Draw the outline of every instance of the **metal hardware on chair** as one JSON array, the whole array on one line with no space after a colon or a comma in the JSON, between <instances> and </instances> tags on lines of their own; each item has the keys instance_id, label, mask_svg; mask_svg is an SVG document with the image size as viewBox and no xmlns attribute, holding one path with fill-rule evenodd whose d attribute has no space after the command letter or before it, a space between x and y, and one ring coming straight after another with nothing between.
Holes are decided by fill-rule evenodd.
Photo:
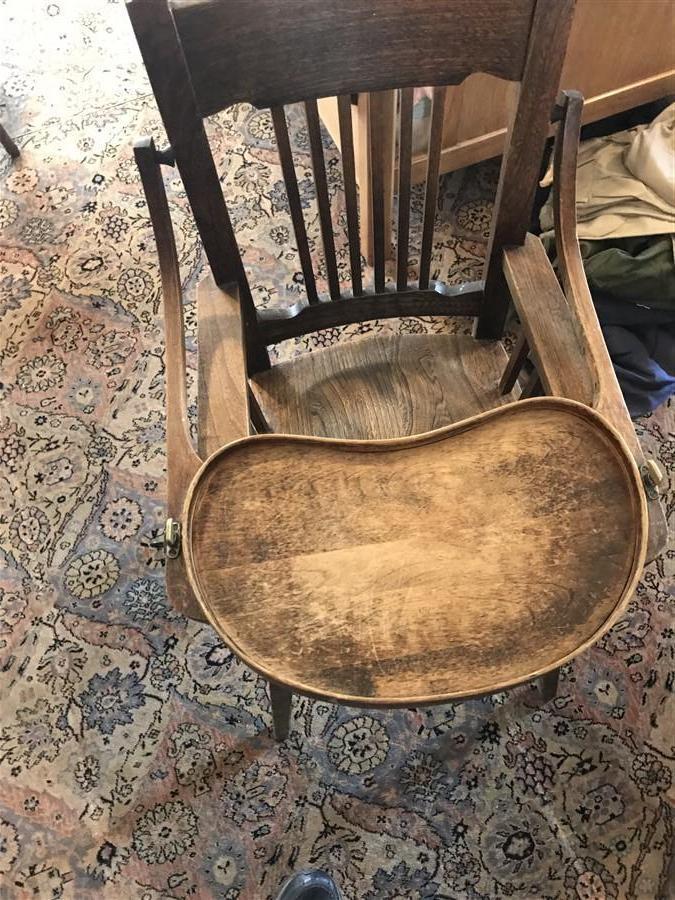
<instances>
[{"instance_id":1,"label":"metal hardware on chair","mask_svg":"<svg viewBox=\"0 0 675 900\"><path fill-rule=\"evenodd\" d=\"M165 521L164 538L164 545L166 556L169 558L174 559L179 557L181 548L181 526L179 522L169 516Z\"/></svg>"},{"instance_id":2,"label":"metal hardware on chair","mask_svg":"<svg viewBox=\"0 0 675 900\"><path fill-rule=\"evenodd\" d=\"M660 487L665 477L663 471L655 460L649 459L640 468L640 472L647 496L650 500L654 500L658 499L660 492Z\"/></svg>"},{"instance_id":3,"label":"metal hardware on chair","mask_svg":"<svg viewBox=\"0 0 675 900\"><path fill-rule=\"evenodd\" d=\"M162 537L151 542L151 547L164 548L166 557L174 559L179 557L181 548L181 526L179 522L169 516L165 522L164 532Z\"/></svg>"}]
</instances>

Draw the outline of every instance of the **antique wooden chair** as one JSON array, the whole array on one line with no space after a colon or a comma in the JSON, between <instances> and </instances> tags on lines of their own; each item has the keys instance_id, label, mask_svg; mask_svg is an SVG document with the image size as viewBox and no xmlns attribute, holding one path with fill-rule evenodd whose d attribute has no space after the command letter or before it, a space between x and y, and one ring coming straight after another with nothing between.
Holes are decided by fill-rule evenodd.
<instances>
[{"instance_id":1,"label":"antique wooden chair","mask_svg":"<svg viewBox=\"0 0 675 900\"><path fill-rule=\"evenodd\" d=\"M138 141L135 151L157 240L163 287L166 346L168 482L167 582L170 599L186 615L209 621L235 653L269 680L276 735L286 735L293 691L355 705L389 706L437 703L491 692L544 676L547 696L555 692L559 667L594 641L617 619L639 576L648 544L652 554L663 541L663 518L656 498L658 471L642 455L609 361L585 281L575 235L574 178L582 101L578 95L556 96L574 0L350 0L328 3L300 0L129 0L128 9L171 146L159 152L150 140ZM459 83L475 70L522 82L502 165L483 281L452 287L430 280L445 85ZM271 111L305 288L306 300L288 309L256 310L203 125L203 118L242 100ZM392 228L383 211L390 182L377 140L371 148L373 247L372 285L362 270L349 94L370 91L370 116L377 118L388 90L400 90L395 284L388 283L386 265ZM212 269L198 290L198 448L191 444L187 415L181 281L160 165L176 162ZM446 335L372 335L271 366L267 346L329 326L414 314L474 317L476 338ZM318 294L283 106L304 102L322 236L329 296ZM339 280L317 102L338 95L351 276L349 289ZM432 118L419 271L413 282L409 273L411 118L413 86L433 85ZM556 118L556 209L561 287L538 238L526 233L546 139ZM521 321L523 335L510 361L500 340L511 300ZM519 392L518 375L529 356L535 373Z\"/></svg>"}]
</instances>

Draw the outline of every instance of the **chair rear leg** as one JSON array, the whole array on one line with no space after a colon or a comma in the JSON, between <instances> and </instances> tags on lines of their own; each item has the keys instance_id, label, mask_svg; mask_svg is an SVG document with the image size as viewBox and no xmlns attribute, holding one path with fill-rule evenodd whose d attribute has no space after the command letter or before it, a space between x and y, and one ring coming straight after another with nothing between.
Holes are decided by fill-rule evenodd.
<instances>
[{"instance_id":1,"label":"chair rear leg","mask_svg":"<svg viewBox=\"0 0 675 900\"><path fill-rule=\"evenodd\" d=\"M257 398L250 387L247 388L248 392L249 408L250 420L256 434L266 434L272 431L261 408Z\"/></svg>"},{"instance_id":2,"label":"chair rear leg","mask_svg":"<svg viewBox=\"0 0 675 900\"><path fill-rule=\"evenodd\" d=\"M558 668L541 676L541 689L542 699L545 704L556 698L558 688L560 669Z\"/></svg>"},{"instance_id":3,"label":"chair rear leg","mask_svg":"<svg viewBox=\"0 0 675 900\"><path fill-rule=\"evenodd\" d=\"M0 143L12 158L18 158L20 154L19 149L2 125L0 123Z\"/></svg>"},{"instance_id":4,"label":"chair rear leg","mask_svg":"<svg viewBox=\"0 0 675 900\"><path fill-rule=\"evenodd\" d=\"M269 682L269 690L273 721L273 730L275 739L280 742L286 740L289 731L291 710L292 706L292 691L284 686L277 684L273 682Z\"/></svg>"}]
</instances>

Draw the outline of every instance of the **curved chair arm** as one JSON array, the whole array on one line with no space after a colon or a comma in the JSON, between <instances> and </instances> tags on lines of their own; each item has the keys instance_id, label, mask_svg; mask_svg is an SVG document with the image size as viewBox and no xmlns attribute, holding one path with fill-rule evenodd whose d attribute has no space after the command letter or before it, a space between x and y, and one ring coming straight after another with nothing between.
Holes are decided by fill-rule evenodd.
<instances>
[{"instance_id":1,"label":"curved chair arm","mask_svg":"<svg viewBox=\"0 0 675 900\"><path fill-rule=\"evenodd\" d=\"M186 361L181 287L177 253L161 168L161 163L173 165L172 151L157 151L152 138L141 138L134 143L134 155L140 174L157 246L162 287L165 342L167 493L167 516L163 541L166 560L166 589L172 607L192 619L203 620L203 615L187 581L180 549L181 533L180 517L184 497L191 481L201 464L201 460L195 451L191 442L187 410Z\"/></svg>"},{"instance_id":2,"label":"curved chair arm","mask_svg":"<svg viewBox=\"0 0 675 900\"><path fill-rule=\"evenodd\" d=\"M167 484L167 516L164 540L167 590L172 607L190 618L204 621L204 615L188 583L181 553L181 516L187 491L204 458L221 445L249 434L249 409L239 293L235 283L219 288L209 276L197 287L198 338L199 454L193 448L187 411L186 362L182 292L176 246L161 169L161 164L174 165L172 149L158 151L150 137L135 142L134 149L156 241L162 286L165 344Z\"/></svg>"},{"instance_id":3,"label":"curved chair arm","mask_svg":"<svg viewBox=\"0 0 675 900\"><path fill-rule=\"evenodd\" d=\"M540 240L529 234L522 246L505 249L503 262L506 279L539 375L547 393L574 399L593 407L618 430L628 445L642 473L649 500L650 527L648 559L652 559L665 545L667 538L667 524L657 494L658 469L647 463L624 401L607 349L587 283L576 233L576 170L583 98L579 92L567 91L561 95L553 115L560 123L555 143L554 160L554 211L556 248L562 290Z\"/></svg>"},{"instance_id":4,"label":"curved chair arm","mask_svg":"<svg viewBox=\"0 0 675 900\"><path fill-rule=\"evenodd\" d=\"M640 445L629 417L596 314L585 274L576 231L576 176L583 98L578 91L565 91L562 96L562 117L555 143L554 158L554 196L553 201L557 263L564 292L577 324L580 340L585 344L589 358L593 360L596 379L594 405L623 435L639 462L644 462Z\"/></svg>"},{"instance_id":5,"label":"curved chair arm","mask_svg":"<svg viewBox=\"0 0 675 900\"><path fill-rule=\"evenodd\" d=\"M201 464L201 460L195 451L191 441L187 410L186 363L181 285L176 247L166 194L160 166L162 162L172 163L166 154L157 151L152 138L141 138L134 143L134 155L138 166L156 240L162 286L165 339L166 413L168 502L168 515L176 519L180 516L183 499L192 478Z\"/></svg>"}]
</instances>

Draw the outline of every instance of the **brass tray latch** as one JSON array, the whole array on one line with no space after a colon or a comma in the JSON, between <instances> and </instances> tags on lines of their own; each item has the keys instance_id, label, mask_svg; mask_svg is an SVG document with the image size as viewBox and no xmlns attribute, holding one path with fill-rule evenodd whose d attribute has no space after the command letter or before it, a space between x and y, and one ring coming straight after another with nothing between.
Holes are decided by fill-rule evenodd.
<instances>
[{"instance_id":1,"label":"brass tray latch","mask_svg":"<svg viewBox=\"0 0 675 900\"><path fill-rule=\"evenodd\" d=\"M656 461L652 459L648 459L640 468L640 472L647 497L651 500L658 499L660 491L660 486L664 480L664 473Z\"/></svg>"}]
</instances>

